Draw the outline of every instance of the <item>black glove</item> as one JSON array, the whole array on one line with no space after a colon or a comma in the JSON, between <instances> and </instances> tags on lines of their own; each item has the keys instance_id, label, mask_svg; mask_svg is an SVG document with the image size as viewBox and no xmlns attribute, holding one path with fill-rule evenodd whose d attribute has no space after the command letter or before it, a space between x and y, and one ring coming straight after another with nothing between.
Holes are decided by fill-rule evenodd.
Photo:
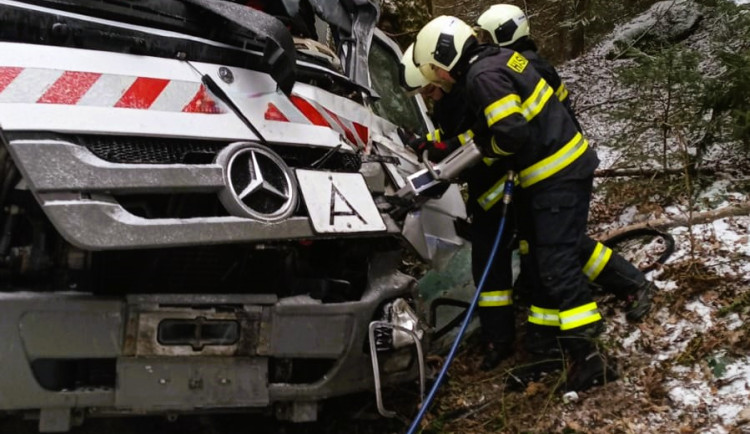
<instances>
[{"instance_id":1,"label":"black glove","mask_svg":"<svg viewBox=\"0 0 750 434\"><path fill-rule=\"evenodd\" d=\"M418 136L414 133L402 127L398 127L396 131L399 137L404 145L408 144L411 140L417 139L420 136Z\"/></svg>"}]
</instances>

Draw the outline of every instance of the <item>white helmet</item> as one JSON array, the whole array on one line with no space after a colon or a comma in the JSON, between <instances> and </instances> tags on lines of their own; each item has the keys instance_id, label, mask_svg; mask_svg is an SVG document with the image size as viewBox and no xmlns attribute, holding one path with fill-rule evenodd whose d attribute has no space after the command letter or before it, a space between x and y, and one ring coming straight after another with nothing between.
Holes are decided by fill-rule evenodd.
<instances>
[{"instance_id":1,"label":"white helmet","mask_svg":"<svg viewBox=\"0 0 750 434\"><path fill-rule=\"evenodd\" d=\"M406 50L402 56L399 69L400 69L400 78L401 84L407 91L411 92L422 88L430 83L420 71L414 63L413 58L413 52L414 44L412 43Z\"/></svg>"},{"instance_id":2,"label":"white helmet","mask_svg":"<svg viewBox=\"0 0 750 434\"><path fill-rule=\"evenodd\" d=\"M472 27L456 17L448 16L439 16L426 24L418 33L414 44L413 55L414 63L428 80L435 82L439 82L430 65L434 65L449 71L454 67L460 58L467 41L476 36Z\"/></svg>"},{"instance_id":3,"label":"white helmet","mask_svg":"<svg viewBox=\"0 0 750 434\"><path fill-rule=\"evenodd\" d=\"M507 46L512 44L522 37L529 36L530 31L528 21L526 15L519 7L509 4L497 4L492 6L481 15L477 21L477 25L488 32L489 32L494 42L500 46Z\"/></svg>"}]
</instances>

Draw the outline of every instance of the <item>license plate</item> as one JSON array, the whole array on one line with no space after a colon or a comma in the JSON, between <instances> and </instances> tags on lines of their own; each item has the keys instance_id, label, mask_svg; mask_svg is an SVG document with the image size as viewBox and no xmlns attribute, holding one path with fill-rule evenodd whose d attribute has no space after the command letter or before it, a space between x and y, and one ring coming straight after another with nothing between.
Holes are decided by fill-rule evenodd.
<instances>
[{"instance_id":1,"label":"license plate","mask_svg":"<svg viewBox=\"0 0 750 434\"><path fill-rule=\"evenodd\" d=\"M362 175L357 173L337 173L297 169L296 172L302 194L308 210L315 233L339 233L374 232L386 230L386 226L373 200L370 192Z\"/></svg>"}]
</instances>

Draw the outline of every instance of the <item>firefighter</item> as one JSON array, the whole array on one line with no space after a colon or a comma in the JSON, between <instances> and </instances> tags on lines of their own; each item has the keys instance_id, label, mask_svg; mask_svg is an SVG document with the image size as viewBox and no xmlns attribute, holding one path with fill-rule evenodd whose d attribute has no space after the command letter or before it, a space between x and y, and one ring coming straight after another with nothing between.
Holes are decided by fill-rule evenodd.
<instances>
[{"instance_id":1,"label":"firefighter","mask_svg":"<svg viewBox=\"0 0 750 434\"><path fill-rule=\"evenodd\" d=\"M583 131L572 108L570 95L568 90L554 67L537 53L537 47L530 35L530 24L524 12L517 6L509 4L496 4L489 8L478 17L476 24L481 39L515 51L523 55L554 91L557 98L564 105L579 131ZM651 305L651 297L653 293L653 284L646 279L643 273L619 255L599 242L586 237L582 242L581 257L584 273L589 281L606 289L618 297L627 300L626 317L632 321L639 321L649 312ZM537 339L529 339L526 343L541 342Z\"/></svg>"},{"instance_id":2,"label":"firefighter","mask_svg":"<svg viewBox=\"0 0 750 434\"><path fill-rule=\"evenodd\" d=\"M579 252L584 237L595 169L599 160L561 102L553 97L554 91L521 54L501 47L480 45L471 27L455 17L441 16L429 22L418 33L413 50L414 63L429 81L465 88L467 109L478 120L466 135L471 135L488 157L504 159L518 172L524 199L515 203L529 223L529 253L534 270L539 276L539 284L532 288L528 329L539 334L551 333L560 337L562 346L571 361L567 379L568 390L581 390L614 378L616 374L597 347L594 339L603 329L602 318L585 277L580 271ZM499 180L477 198L484 211L492 210L501 196L502 184ZM428 142L422 147L427 151L449 152L461 143L460 136L443 142ZM480 165L467 170L473 173Z\"/></svg>"},{"instance_id":3,"label":"firefighter","mask_svg":"<svg viewBox=\"0 0 750 434\"><path fill-rule=\"evenodd\" d=\"M484 352L480 370L491 370L513 353L515 337L515 317L513 307L512 247L509 237L505 236L501 248L499 248L479 299L478 310ZM417 91L434 101L432 120L438 129L421 138L416 137L406 138L407 144L421 157L429 142L435 144L429 148L430 160L439 161L448 155L445 151L454 147L449 142L440 150L442 141L470 128L475 122L475 116L468 110L462 83L449 87L447 83L436 84L429 82L413 64L413 43L404 53L401 63L401 85L409 92ZM488 158L480 167L474 169L467 177L470 199L467 204L467 212L472 218L470 237L472 245L472 274L475 284L478 285L491 251L499 219L500 206L485 212L475 199L508 171L509 166L502 161ZM513 206L509 212L509 220L513 220ZM451 89L447 93L442 89ZM469 137L463 136L464 141Z\"/></svg>"}]
</instances>

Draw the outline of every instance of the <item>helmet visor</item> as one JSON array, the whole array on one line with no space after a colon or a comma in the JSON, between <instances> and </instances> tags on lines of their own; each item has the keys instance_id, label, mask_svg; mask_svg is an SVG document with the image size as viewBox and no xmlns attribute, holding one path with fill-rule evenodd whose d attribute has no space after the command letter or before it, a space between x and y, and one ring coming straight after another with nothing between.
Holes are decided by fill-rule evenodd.
<instances>
[{"instance_id":1,"label":"helmet visor","mask_svg":"<svg viewBox=\"0 0 750 434\"><path fill-rule=\"evenodd\" d=\"M419 70L426 79L431 82L438 84L442 82L442 81L438 76L435 69L434 65L430 64L423 64L419 66Z\"/></svg>"}]
</instances>

